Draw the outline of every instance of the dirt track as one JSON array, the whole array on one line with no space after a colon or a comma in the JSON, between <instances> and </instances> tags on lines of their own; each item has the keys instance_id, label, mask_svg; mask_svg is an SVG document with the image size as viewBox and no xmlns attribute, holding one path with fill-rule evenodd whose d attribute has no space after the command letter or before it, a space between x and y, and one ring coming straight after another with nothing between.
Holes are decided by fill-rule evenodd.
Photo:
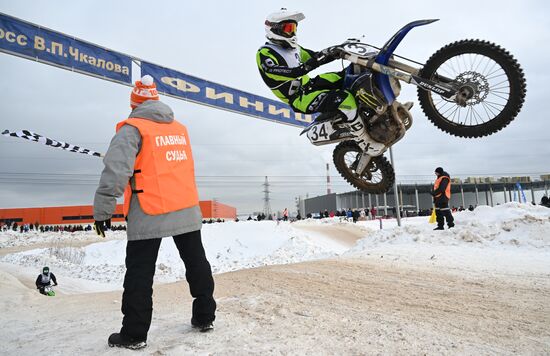
<instances>
[{"instance_id":1,"label":"dirt track","mask_svg":"<svg viewBox=\"0 0 550 356\"><path fill-rule=\"evenodd\" d=\"M367 230L361 226L351 225L344 225L340 226L336 225L322 225L318 226L314 225L306 224L295 223L294 226L296 229L306 231L315 232L325 236L325 237L338 242L349 248L353 246L359 239L364 238L367 234Z\"/></svg>"},{"instance_id":2,"label":"dirt track","mask_svg":"<svg viewBox=\"0 0 550 356\"><path fill-rule=\"evenodd\" d=\"M402 354L547 354L550 349L550 282L547 276L509 276L469 279L441 273L435 269L404 268L376 260L350 260L338 259L245 270L216 276L216 296L219 306L216 330L206 335L192 331L188 325L190 314L190 300L185 282L156 286L154 318L146 354L164 355L199 354ZM46 301L3 272L0 284L5 293L16 297L1 299L0 308L8 329L0 336L0 343L7 346L8 354L28 354L45 348L43 337L56 330L57 345L64 345L63 354L126 354L119 350L109 350L105 344L106 337L120 326L120 292L57 296ZM50 324L46 331L40 327L40 322L45 320Z\"/></svg>"}]
</instances>

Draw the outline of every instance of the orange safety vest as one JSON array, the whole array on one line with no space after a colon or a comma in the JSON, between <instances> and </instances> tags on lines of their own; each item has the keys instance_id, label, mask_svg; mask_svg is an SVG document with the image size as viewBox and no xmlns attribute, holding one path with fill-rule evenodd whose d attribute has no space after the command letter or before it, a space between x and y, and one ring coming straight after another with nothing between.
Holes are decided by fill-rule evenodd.
<instances>
[{"instance_id":1,"label":"orange safety vest","mask_svg":"<svg viewBox=\"0 0 550 356\"><path fill-rule=\"evenodd\" d=\"M158 123L146 119L130 118L117 124L116 131L126 124L136 127L139 131L141 136L141 148L136 157L133 176L135 185L134 189L128 184L124 193L124 216L128 214L132 192L137 195L142 210L149 215L159 215L195 206L199 203L194 172L194 163L187 130L185 126L176 121L169 123Z\"/></svg>"},{"instance_id":2,"label":"orange safety vest","mask_svg":"<svg viewBox=\"0 0 550 356\"><path fill-rule=\"evenodd\" d=\"M449 181L445 190L445 192L444 192L447 198L450 199L451 193L451 185L450 178L446 176L441 176L437 178L434 184L434 191L438 189L440 184L443 179L448 179ZM442 193L439 194L434 197L437 197L441 196Z\"/></svg>"}]
</instances>

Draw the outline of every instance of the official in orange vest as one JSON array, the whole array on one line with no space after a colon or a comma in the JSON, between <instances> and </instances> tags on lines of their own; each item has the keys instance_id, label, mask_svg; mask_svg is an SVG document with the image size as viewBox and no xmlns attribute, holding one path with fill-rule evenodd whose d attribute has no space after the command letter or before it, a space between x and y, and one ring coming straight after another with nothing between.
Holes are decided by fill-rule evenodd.
<instances>
[{"instance_id":1,"label":"official in orange vest","mask_svg":"<svg viewBox=\"0 0 550 356\"><path fill-rule=\"evenodd\" d=\"M449 202L451 195L451 186L450 177L448 173L444 171L442 167L438 167L434 170L437 177L433 189L431 192L435 207L437 226L434 230L444 230L445 219L449 228L455 227L453 215L449 207Z\"/></svg>"},{"instance_id":2,"label":"official in orange vest","mask_svg":"<svg viewBox=\"0 0 550 356\"><path fill-rule=\"evenodd\" d=\"M105 165L94 200L94 226L97 234L104 237L116 205L116 199L124 194L124 214L127 220L126 272L123 285L122 308L123 318L120 332L112 334L108 340L108 345L136 349L145 347L152 316L152 287L156 261L162 238L172 236L186 269L186 276L193 298L191 325L202 331L212 330L215 317L216 304L213 297L214 283L210 265L206 257L201 238L202 219L195 180L193 159L188 132L185 126L175 120L172 110L160 100L152 76L147 75L135 83L130 99L132 111L128 118L116 124L116 132L103 161Z\"/></svg>"}]
</instances>

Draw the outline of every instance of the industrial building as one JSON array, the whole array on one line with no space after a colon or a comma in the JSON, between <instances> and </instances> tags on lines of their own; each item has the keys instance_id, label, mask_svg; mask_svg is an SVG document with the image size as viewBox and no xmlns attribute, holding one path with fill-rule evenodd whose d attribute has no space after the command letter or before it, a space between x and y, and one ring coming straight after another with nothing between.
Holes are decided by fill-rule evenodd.
<instances>
[{"instance_id":1,"label":"industrial building","mask_svg":"<svg viewBox=\"0 0 550 356\"><path fill-rule=\"evenodd\" d=\"M88 205L84 206L72 206L50 207L26 208L0 209L0 224L7 222L16 222L19 224L30 224L39 223L40 225L81 224L94 222L93 215L93 206ZM200 207L204 219L216 218L229 219L235 219L237 214L236 208L218 202L213 199L208 201L200 201ZM118 204L112 219L115 223L124 221L123 208L122 204Z\"/></svg>"},{"instance_id":2,"label":"industrial building","mask_svg":"<svg viewBox=\"0 0 550 356\"><path fill-rule=\"evenodd\" d=\"M466 181L474 183L463 183L458 180L453 182L451 188L451 193L450 207L462 207L466 208L470 206L487 205L492 206L512 201L531 202L538 203L543 195L548 196L548 189L550 181L533 181L520 177L506 178L497 180L493 179L475 179L471 177ZM369 194L358 190L339 194L333 193L298 201L299 211L303 214L314 214L324 210L333 211L345 209L361 209L375 206L379 215L395 215L394 209L395 205L394 188L387 193L381 194ZM398 191L399 205L402 211L410 212L415 215L418 211L432 208L432 197L430 193L433 184L397 184ZM514 180L513 178L523 178Z\"/></svg>"}]
</instances>

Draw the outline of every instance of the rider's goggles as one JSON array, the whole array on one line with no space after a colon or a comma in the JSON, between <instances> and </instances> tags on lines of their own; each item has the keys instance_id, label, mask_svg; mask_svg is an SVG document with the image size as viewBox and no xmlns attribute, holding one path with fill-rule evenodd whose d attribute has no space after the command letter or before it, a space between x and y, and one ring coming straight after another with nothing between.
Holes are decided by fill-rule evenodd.
<instances>
[{"instance_id":1,"label":"rider's goggles","mask_svg":"<svg viewBox=\"0 0 550 356\"><path fill-rule=\"evenodd\" d=\"M293 37L296 33L297 27L297 23L293 21L290 21L278 23L274 23L267 20L266 19L265 24L265 25L271 27L272 31L275 33L288 38Z\"/></svg>"},{"instance_id":2,"label":"rider's goggles","mask_svg":"<svg viewBox=\"0 0 550 356\"><path fill-rule=\"evenodd\" d=\"M294 22L287 22L281 24L281 32L286 35L290 36L294 36L296 33L297 28L297 24Z\"/></svg>"}]
</instances>

